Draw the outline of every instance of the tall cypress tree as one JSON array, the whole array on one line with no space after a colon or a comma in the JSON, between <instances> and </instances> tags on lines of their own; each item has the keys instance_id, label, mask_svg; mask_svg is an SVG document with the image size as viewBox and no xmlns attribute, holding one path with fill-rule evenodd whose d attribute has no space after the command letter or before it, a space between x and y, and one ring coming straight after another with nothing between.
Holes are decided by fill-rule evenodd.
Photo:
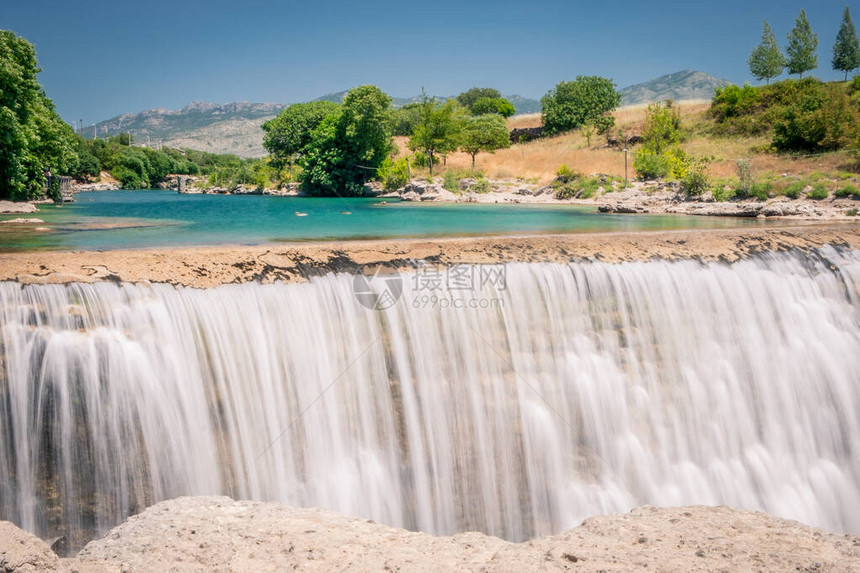
<instances>
[{"instance_id":1,"label":"tall cypress tree","mask_svg":"<svg viewBox=\"0 0 860 573\"><path fill-rule=\"evenodd\" d=\"M785 58L781 51L774 34L766 20L763 25L763 29L761 43L753 49L748 61L749 68L753 76L758 80L765 79L768 84L770 79L779 76L783 71L786 65Z\"/></svg>"},{"instance_id":2,"label":"tall cypress tree","mask_svg":"<svg viewBox=\"0 0 860 573\"><path fill-rule=\"evenodd\" d=\"M788 57L787 67L790 74L799 74L802 79L804 72L817 68L817 50L818 42L817 35L812 32L804 10L801 10L800 14L796 19L794 27L788 35L789 43L786 52Z\"/></svg>"},{"instance_id":3,"label":"tall cypress tree","mask_svg":"<svg viewBox=\"0 0 860 573\"><path fill-rule=\"evenodd\" d=\"M860 46L854 25L851 19L849 8L845 7L843 14L843 20L833 48L833 55L832 64L833 70L844 71L846 82L848 73L860 66Z\"/></svg>"}]
</instances>

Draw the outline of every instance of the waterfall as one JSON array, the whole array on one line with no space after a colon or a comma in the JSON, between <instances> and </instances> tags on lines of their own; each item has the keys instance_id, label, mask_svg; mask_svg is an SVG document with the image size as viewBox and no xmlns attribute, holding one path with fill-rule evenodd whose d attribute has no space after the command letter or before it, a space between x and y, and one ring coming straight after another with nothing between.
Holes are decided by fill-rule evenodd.
<instances>
[{"instance_id":1,"label":"waterfall","mask_svg":"<svg viewBox=\"0 0 860 573\"><path fill-rule=\"evenodd\" d=\"M391 525L441 534L478 530L517 541L573 527L588 515L623 512L637 505L725 504L762 511L838 531L860 533L860 315L860 253L826 248L816 252L766 254L731 264L688 260L623 263L507 264L503 281L488 281L471 289L419 290L420 269L402 275L403 296L387 310L370 310L356 297L353 276L327 275L303 284L228 285L206 290L140 284L0 285L0 516L44 537L104 531L156 501L183 495L227 494L233 497L321 507Z\"/></svg>"}]
</instances>

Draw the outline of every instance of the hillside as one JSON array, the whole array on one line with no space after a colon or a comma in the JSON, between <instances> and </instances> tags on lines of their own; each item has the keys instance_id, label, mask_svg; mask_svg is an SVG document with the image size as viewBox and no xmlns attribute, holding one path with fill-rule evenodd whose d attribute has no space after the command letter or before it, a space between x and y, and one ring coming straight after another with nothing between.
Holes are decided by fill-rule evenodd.
<instances>
[{"instance_id":1,"label":"hillside","mask_svg":"<svg viewBox=\"0 0 860 573\"><path fill-rule=\"evenodd\" d=\"M277 115L287 105L283 104L236 102L222 105L205 102L194 102L179 110L151 109L135 114L124 114L96 124L98 136L115 135L121 132L130 132L138 143L150 142L154 144L159 140L166 146L181 148L185 147L218 153L232 153L244 157L261 157L266 153L262 146L262 132L259 127L264 121ZM91 128L87 128L84 133L88 138L92 137Z\"/></svg>"},{"instance_id":2,"label":"hillside","mask_svg":"<svg viewBox=\"0 0 860 573\"><path fill-rule=\"evenodd\" d=\"M644 104L669 99L677 101L700 100L709 100L713 97L715 88L725 86L730 82L699 71L684 70L679 72L659 77L646 82L629 86L619 90L622 96L622 105Z\"/></svg>"}]
</instances>

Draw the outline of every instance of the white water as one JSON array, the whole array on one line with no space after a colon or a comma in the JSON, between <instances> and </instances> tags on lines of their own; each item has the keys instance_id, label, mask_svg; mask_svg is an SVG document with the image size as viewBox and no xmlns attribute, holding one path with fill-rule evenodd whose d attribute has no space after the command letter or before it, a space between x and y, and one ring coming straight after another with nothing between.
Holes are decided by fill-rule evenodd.
<instances>
[{"instance_id":1,"label":"white water","mask_svg":"<svg viewBox=\"0 0 860 573\"><path fill-rule=\"evenodd\" d=\"M0 282L0 367L0 516L44 536L110 527L155 501L182 495L215 494L325 508L386 523L440 534L475 529L516 540L559 531L594 513L623 512L636 505L728 504L767 512L838 531L860 532L860 256L826 251L817 255L779 254L729 265L692 262L532 264L507 265L507 289L488 286L481 292L450 291L456 300L501 300L482 308L413 308L409 276L403 300L385 312L368 311L353 298L351 276L326 276L309 284L228 286L207 290L109 284L23 287Z\"/></svg>"}]
</instances>

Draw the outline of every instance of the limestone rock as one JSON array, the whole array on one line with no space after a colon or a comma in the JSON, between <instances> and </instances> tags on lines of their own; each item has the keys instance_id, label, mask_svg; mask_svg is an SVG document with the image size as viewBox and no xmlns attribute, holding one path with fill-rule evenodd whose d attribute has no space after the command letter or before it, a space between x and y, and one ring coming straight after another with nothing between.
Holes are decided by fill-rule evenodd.
<instances>
[{"instance_id":1,"label":"limestone rock","mask_svg":"<svg viewBox=\"0 0 860 573\"><path fill-rule=\"evenodd\" d=\"M0 203L0 214L20 214L37 212L38 210L35 204L22 202L15 202L2 200Z\"/></svg>"},{"instance_id":2,"label":"limestone rock","mask_svg":"<svg viewBox=\"0 0 860 573\"><path fill-rule=\"evenodd\" d=\"M57 571L61 571L58 556L52 552L49 546L39 538L20 529L10 522L0 520L0 573L29 573Z\"/></svg>"}]
</instances>

